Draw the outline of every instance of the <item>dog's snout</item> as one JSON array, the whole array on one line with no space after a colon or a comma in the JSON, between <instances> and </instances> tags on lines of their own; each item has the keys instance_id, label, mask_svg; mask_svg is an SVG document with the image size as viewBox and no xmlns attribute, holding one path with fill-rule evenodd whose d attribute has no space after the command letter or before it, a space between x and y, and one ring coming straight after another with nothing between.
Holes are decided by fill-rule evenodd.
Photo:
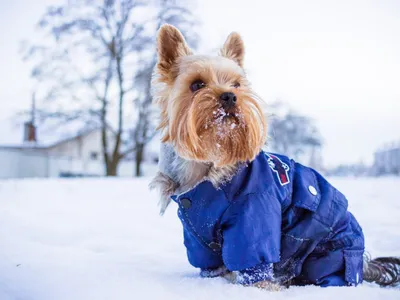
<instances>
[{"instance_id":1,"label":"dog's snout","mask_svg":"<svg viewBox=\"0 0 400 300\"><path fill-rule=\"evenodd\" d=\"M223 108L228 109L234 107L237 101L237 98L235 94L231 92L225 92L220 95L220 98Z\"/></svg>"}]
</instances>

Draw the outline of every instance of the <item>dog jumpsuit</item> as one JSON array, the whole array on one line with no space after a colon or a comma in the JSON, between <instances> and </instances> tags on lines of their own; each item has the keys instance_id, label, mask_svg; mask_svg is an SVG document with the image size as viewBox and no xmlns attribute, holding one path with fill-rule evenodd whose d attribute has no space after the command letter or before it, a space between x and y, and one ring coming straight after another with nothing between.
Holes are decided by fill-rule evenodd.
<instances>
[{"instance_id":1,"label":"dog jumpsuit","mask_svg":"<svg viewBox=\"0 0 400 300\"><path fill-rule=\"evenodd\" d=\"M336 189L316 171L300 164L284 156L261 151L251 163L241 165L236 174L217 189L207 180L201 182L190 190L181 194L171 196L178 205L178 215L183 225L184 242L190 264L200 269L203 276L213 276L213 270L223 269L234 272L238 275L238 282L246 285L265 280L284 283L289 281L297 285L312 284L322 286L355 286L363 281L363 266L364 238L362 230L355 218L348 210L348 203L344 195Z\"/></svg>"}]
</instances>

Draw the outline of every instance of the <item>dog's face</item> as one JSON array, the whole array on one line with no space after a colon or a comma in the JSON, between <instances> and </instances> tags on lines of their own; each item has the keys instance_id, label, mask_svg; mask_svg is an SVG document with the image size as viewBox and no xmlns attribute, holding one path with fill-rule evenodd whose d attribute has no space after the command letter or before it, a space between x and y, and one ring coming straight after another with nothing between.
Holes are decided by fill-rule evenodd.
<instances>
[{"instance_id":1,"label":"dog's face","mask_svg":"<svg viewBox=\"0 0 400 300\"><path fill-rule=\"evenodd\" d=\"M239 162L251 161L259 152L265 141L266 131L266 125L263 113L258 103L257 98L250 88L243 69L244 46L241 38L236 32L230 35L222 48L219 56L206 56L194 55L186 43L181 33L174 27L170 25L165 25L160 28L158 39L158 63L156 69L156 74L153 84L155 100L159 103L161 110L161 120L159 128L164 130L163 142L171 142L178 155L186 159L212 163L218 167L233 165Z\"/></svg>"}]
</instances>

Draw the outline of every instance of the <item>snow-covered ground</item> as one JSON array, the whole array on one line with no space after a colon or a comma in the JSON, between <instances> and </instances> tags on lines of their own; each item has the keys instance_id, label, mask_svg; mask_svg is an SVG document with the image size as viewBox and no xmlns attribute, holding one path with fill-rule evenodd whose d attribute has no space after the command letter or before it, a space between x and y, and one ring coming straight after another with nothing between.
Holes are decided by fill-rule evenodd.
<instances>
[{"instance_id":1,"label":"snow-covered ground","mask_svg":"<svg viewBox=\"0 0 400 300\"><path fill-rule=\"evenodd\" d=\"M157 196L147 190L148 178L140 179L93 179L0 181L0 300L124 300L161 299L165 300L194 299L341 299L400 299L400 288L380 288L371 284L364 284L356 288L343 288L295 287L283 292L267 292L253 288L230 285L222 279L200 279L197 270L191 267L187 261L182 239L181 225L176 215L176 206L172 205L163 218L158 215ZM373 256L388 255L400 255L400 178L369 179L330 179L349 198L350 208L363 226L367 241L367 248Z\"/></svg>"}]
</instances>

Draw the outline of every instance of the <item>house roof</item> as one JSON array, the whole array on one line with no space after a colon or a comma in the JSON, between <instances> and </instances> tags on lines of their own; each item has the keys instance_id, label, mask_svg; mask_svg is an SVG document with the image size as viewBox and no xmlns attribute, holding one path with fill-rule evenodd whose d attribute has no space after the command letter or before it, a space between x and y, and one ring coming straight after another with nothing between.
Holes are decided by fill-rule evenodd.
<instances>
[{"instance_id":1,"label":"house roof","mask_svg":"<svg viewBox=\"0 0 400 300\"><path fill-rule=\"evenodd\" d=\"M37 128L37 137L38 141L35 143L23 141L24 129L24 124L16 124L9 121L5 122L0 120L0 149L31 149L44 150L89 134L101 128L98 126L89 127L81 122L71 122L64 126L51 129ZM146 146L146 152L158 154L160 145L160 135L158 132ZM121 145L121 152L125 149L129 149L132 145Z\"/></svg>"},{"instance_id":2,"label":"house roof","mask_svg":"<svg viewBox=\"0 0 400 300\"><path fill-rule=\"evenodd\" d=\"M35 148L45 149L74 139L78 137L84 136L100 128L97 127L85 128L81 122L72 122L65 126L59 127L55 129L43 129L39 127L37 130L37 142L35 143L23 141L24 129L24 124L15 124L5 121L0 122L0 148L24 149Z\"/></svg>"}]
</instances>

